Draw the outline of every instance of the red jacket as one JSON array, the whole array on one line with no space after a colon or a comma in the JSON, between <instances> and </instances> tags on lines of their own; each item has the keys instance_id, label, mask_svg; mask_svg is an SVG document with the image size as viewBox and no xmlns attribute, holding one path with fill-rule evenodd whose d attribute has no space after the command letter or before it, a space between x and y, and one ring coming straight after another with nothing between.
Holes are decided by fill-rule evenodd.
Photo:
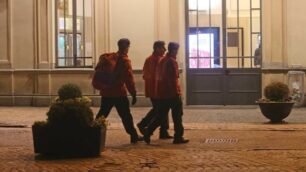
<instances>
[{"instance_id":1,"label":"red jacket","mask_svg":"<svg viewBox=\"0 0 306 172\"><path fill-rule=\"evenodd\" d=\"M104 70L102 71L113 73L115 76L115 83L112 85L107 84L103 84L103 83L99 85L100 95L104 97L118 97L127 96L127 91L132 95L136 95L136 91L134 79L133 75L133 71L131 66L131 62L127 55L119 57L119 53L110 53L103 57L104 62L101 68L98 63L96 70ZM100 59L101 63L102 59Z\"/></svg>"},{"instance_id":2,"label":"red jacket","mask_svg":"<svg viewBox=\"0 0 306 172\"><path fill-rule=\"evenodd\" d=\"M143 78L145 82L145 96L151 98L156 98L156 87L155 89L156 83L156 71L158 62L161 57L153 54L147 58L144 64L143 69Z\"/></svg>"},{"instance_id":3,"label":"red jacket","mask_svg":"<svg viewBox=\"0 0 306 172\"><path fill-rule=\"evenodd\" d=\"M179 73L178 64L176 60L176 57L171 57L167 54L166 56L160 59L158 64L156 76L156 89L157 97L160 99L165 99L174 98L181 95L181 91L179 81Z\"/></svg>"}]
</instances>

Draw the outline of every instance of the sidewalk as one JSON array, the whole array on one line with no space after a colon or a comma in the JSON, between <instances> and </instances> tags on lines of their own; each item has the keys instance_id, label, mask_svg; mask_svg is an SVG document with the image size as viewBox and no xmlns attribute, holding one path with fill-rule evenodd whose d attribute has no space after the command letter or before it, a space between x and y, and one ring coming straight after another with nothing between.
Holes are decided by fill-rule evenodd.
<instances>
[{"instance_id":1,"label":"sidewalk","mask_svg":"<svg viewBox=\"0 0 306 172\"><path fill-rule=\"evenodd\" d=\"M187 107L184 112L185 136L191 140L190 144L182 145L173 145L170 140L159 140L157 131L152 138L153 145L148 145L141 143L134 145L129 145L129 137L124 131L120 121L114 110L108 119L111 124L107 132L107 136L106 151L101 154L101 157L84 159L46 160L35 160L30 125L37 120L44 120L48 108L18 107L0 107L0 138L0 171L82 171L86 172L105 171L207 171L306 171L306 126L306 109L302 108L293 110L291 115L285 120L289 123L281 125L273 125L267 124L267 120L260 114L260 110L254 107L244 108L245 107L237 108L193 108ZM132 108L135 123L139 121L149 109L147 108ZM6 128L14 125L25 125L27 128ZM169 130L173 135L173 129ZM97 108L92 109L97 112Z\"/></svg>"},{"instance_id":2,"label":"sidewalk","mask_svg":"<svg viewBox=\"0 0 306 172\"><path fill-rule=\"evenodd\" d=\"M223 106L218 107L214 106L213 108L209 107L185 107L184 111L183 122L187 124L190 123L211 124L212 123L223 124L221 123L232 124L243 123L262 124L269 121L261 114L260 109L255 106L247 106L248 108L243 107L245 106L231 106L227 108ZM33 124L34 121L45 120L48 108L34 107L0 107L0 125L25 125L29 126ZM285 120L292 124L306 124L306 108L294 108L289 117ZM139 122L145 115L149 110L149 108L132 108L131 111L135 123ZM108 117L109 123L122 123L114 107ZM99 108L92 108L95 114L98 112ZM171 115L169 115L169 119L171 120Z\"/></svg>"}]
</instances>

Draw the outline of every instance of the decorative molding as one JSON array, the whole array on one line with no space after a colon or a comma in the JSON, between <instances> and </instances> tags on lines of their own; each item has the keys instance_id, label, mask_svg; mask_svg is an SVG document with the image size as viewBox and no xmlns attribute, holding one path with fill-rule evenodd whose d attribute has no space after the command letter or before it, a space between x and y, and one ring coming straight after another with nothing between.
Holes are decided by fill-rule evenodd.
<instances>
[{"instance_id":1,"label":"decorative molding","mask_svg":"<svg viewBox=\"0 0 306 172\"><path fill-rule=\"evenodd\" d=\"M47 62L41 62L38 64L38 68L41 69L50 69L50 64Z\"/></svg>"},{"instance_id":2,"label":"decorative molding","mask_svg":"<svg viewBox=\"0 0 306 172\"><path fill-rule=\"evenodd\" d=\"M91 34L93 42L92 43L93 47L92 52L92 57L93 61L92 59L93 67L96 63L97 59L97 46L96 31L96 10L95 6L96 2L95 0L92 0L91 8L92 10L92 14L91 12L92 18L92 24L93 22L92 26L94 26L90 28L92 28L92 36Z\"/></svg>"},{"instance_id":3,"label":"decorative molding","mask_svg":"<svg viewBox=\"0 0 306 172\"><path fill-rule=\"evenodd\" d=\"M1 60L0 63L0 69L7 69L11 68L11 63L7 60Z\"/></svg>"},{"instance_id":4,"label":"decorative molding","mask_svg":"<svg viewBox=\"0 0 306 172\"><path fill-rule=\"evenodd\" d=\"M154 32L154 36L156 40L159 40L160 39L159 34L159 13L158 8L160 3L159 0L155 0L154 3L154 25L155 23Z\"/></svg>"},{"instance_id":5,"label":"decorative molding","mask_svg":"<svg viewBox=\"0 0 306 172\"><path fill-rule=\"evenodd\" d=\"M36 16L37 14L36 21L36 27L37 33L36 31L37 40L36 38L37 44L37 58L35 62L37 63L36 66L36 68L50 68L49 63L49 55L48 51L49 47L49 40L46 40L42 41L42 34L45 34L45 37L48 39L49 22L48 17L48 8L49 8L47 0L35 0L37 1L36 8ZM46 50L46 54L42 54L42 48L43 46ZM46 25L44 31L43 33L42 31L42 26L43 26ZM44 22L42 23L42 18L43 16L45 20L43 20ZM42 7L42 2L44 5L43 9ZM45 59L42 58L45 57Z\"/></svg>"},{"instance_id":6,"label":"decorative molding","mask_svg":"<svg viewBox=\"0 0 306 172\"><path fill-rule=\"evenodd\" d=\"M6 67L9 62L8 57L9 52L8 51L8 39L9 41L8 34L8 0L4 0L1 2L1 6L2 4L5 5L0 7L4 9L2 9L1 8L1 13L2 11L3 10L4 12L2 16L1 14L1 18L5 19L4 20L4 25L2 24L6 29L5 28L5 32L3 32L6 37L6 38L0 40L4 42L5 51L4 49L4 52L2 57L0 53L0 68ZM4 48L2 47L0 47L0 48Z\"/></svg>"},{"instance_id":7,"label":"decorative molding","mask_svg":"<svg viewBox=\"0 0 306 172\"><path fill-rule=\"evenodd\" d=\"M288 35L287 30L288 32L287 23L288 25L287 17L288 13L287 12L287 0L282 0L282 20L283 28L282 32L283 31L282 35L283 39L282 50L283 50L282 55L283 53L283 62L284 66L289 66L288 51L288 45L287 47L288 39Z\"/></svg>"},{"instance_id":8,"label":"decorative molding","mask_svg":"<svg viewBox=\"0 0 306 172\"><path fill-rule=\"evenodd\" d=\"M106 52L110 52L110 42L111 38L110 34L110 30L111 24L110 26L111 19L110 21L111 15L111 2L109 0L105 0L104 3L104 9L105 13L104 13L105 29L104 27L105 31L105 45L104 50L105 48Z\"/></svg>"},{"instance_id":9,"label":"decorative molding","mask_svg":"<svg viewBox=\"0 0 306 172\"><path fill-rule=\"evenodd\" d=\"M12 35L11 29L12 29L11 25L12 21L11 22L12 18L11 16L12 14L11 9L12 5L11 4L11 0L7 0L7 49L8 47L7 56L7 61L8 67L9 65L11 69L13 65L12 52L12 43L11 39L12 37L11 33Z\"/></svg>"},{"instance_id":10,"label":"decorative molding","mask_svg":"<svg viewBox=\"0 0 306 172\"><path fill-rule=\"evenodd\" d=\"M40 51L40 43L39 39L40 35L39 23L40 25L39 5L41 0L33 0L33 33L33 40L34 44L33 49L34 47L33 59L34 57L33 62L34 62L33 67L34 69L38 68Z\"/></svg>"},{"instance_id":11,"label":"decorative molding","mask_svg":"<svg viewBox=\"0 0 306 172\"><path fill-rule=\"evenodd\" d=\"M12 69L14 67L13 62L14 61L12 57L12 2L11 0L7 0L7 26L8 30L7 39L8 40L7 44L8 50L8 60L10 64L10 69ZM13 96L14 92L14 86L15 88L14 80L15 78L13 73L11 73L11 93ZM12 98L12 102L14 105L15 100L16 99Z\"/></svg>"},{"instance_id":12,"label":"decorative molding","mask_svg":"<svg viewBox=\"0 0 306 172\"><path fill-rule=\"evenodd\" d=\"M48 0L47 3L48 4L47 11L47 15L48 25L47 29L48 37L48 50L47 48L48 54L49 68L54 68L55 66L55 46L55 17L54 19L55 11L55 0Z\"/></svg>"},{"instance_id":13,"label":"decorative molding","mask_svg":"<svg viewBox=\"0 0 306 172\"><path fill-rule=\"evenodd\" d=\"M33 35L34 41L33 39L34 44L33 49L34 47L34 54L33 52L34 57L33 62L33 68L36 69L39 67L40 55L40 50L41 44L39 40L40 36L40 14L39 16L40 2L42 0L33 0ZM33 78L33 92L34 94L38 93L38 79L37 75L34 75Z\"/></svg>"},{"instance_id":14,"label":"decorative molding","mask_svg":"<svg viewBox=\"0 0 306 172\"><path fill-rule=\"evenodd\" d=\"M93 35L94 53L93 60L94 66L97 62L100 54L109 50L110 49L109 44L110 39L109 28L109 21L108 17L109 9L108 11L109 5L109 0L102 0L104 1L98 0L93 0L94 2L93 7L94 11L93 16L93 24L94 30Z\"/></svg>"},{"instance_id":15,"label":"decorative molding","mask_svg":"<svg viewBox=\"0 0 306 172\"><path fill-rule=\"evenodd\" d=\"M306 72L306 68L262 68L262 73L265 74L275 74L284 73L288 73L290 71L301 71Z\"/></svg>"},{"instance_id":16,"label":"decorative molding","mask_svg":"<svg viewBox=\"0 0 306 172\"><path fill-rule=\"evenodd\" d=\"M170 41L171 39L171 26L170 28L171 23L170 23L171 21L170 16L171 18L170 11L171 13L170 4L170 0L155 0L155 13L157 20L156 18L156 23L155 23L157 31L156 30L157 38L155 39L159 40Z\"/></svg>"},{"instance_id":17,"label":"decorative molding","mask_svg":"<svg viewBox=\"0 0 306 172\"><path fill-rule=\"evenodd\" d=\"M271 42L272 46L272 60L271 62L275 62L273 59L281 60L282 64L284 67L288 65L284 63L284 54L283 50L280 50L280 48L284 48L284 37L283 39L284 32L284 28L283 12L283 0L275 1L272 0L271 7L271 12L272 20L271 31L272 41L274 42ZM279 47L277 47L274 45L278 45L279 43Z\"/></svg>"}]
</instances>

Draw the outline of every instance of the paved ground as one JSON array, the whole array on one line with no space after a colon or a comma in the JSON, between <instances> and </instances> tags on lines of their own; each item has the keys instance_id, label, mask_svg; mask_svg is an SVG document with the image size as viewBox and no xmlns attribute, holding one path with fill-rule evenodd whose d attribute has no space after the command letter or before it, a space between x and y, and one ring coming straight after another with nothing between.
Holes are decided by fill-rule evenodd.
<instances>
[{"instance_id":1,"label":"paved ground","mask_svg":"<svg viewBox=\"0 0 306 172\"><path fill-rule=\"evenodd\" d=\"M84 171L92 172L97 171L302 171L306 171L306 125L306 108L294 109L286 124L276 125L268 124L266 119L262 117L259 110L255 107L218 107L210 108L204 107L190 108L186 108L184 119L186 130L184 135L192 141L189 144L176 146L171 144L171 140L162 141L157 139L157 133L153 138L153 145L149 146L143 143L132 145L129 144L129 138L124 132L120 121L115 113L112 113L109 118L111 124L107 132L107 137L106 150L97 158L73 159L52 160L40 159L35 156L33 152L31 129L29 127L35 120L44 120L47 108L9 107L0 107L0 151L0 172L5 171ZM148 109L146 108L136 108L132 109L135 121L139 121ZM25 126L27 128L10 128L11 126ZM97 108L92 109L97 112Z\"/></svg>"}]
</instances>

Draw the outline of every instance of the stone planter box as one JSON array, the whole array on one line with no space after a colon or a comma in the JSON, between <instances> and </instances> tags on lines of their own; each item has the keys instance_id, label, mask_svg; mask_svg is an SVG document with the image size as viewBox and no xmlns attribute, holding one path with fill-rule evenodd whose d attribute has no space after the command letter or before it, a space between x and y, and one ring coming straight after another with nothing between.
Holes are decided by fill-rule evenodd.
<instances>
[{"instance_id":1,"label":"stone planter box","mask_svg":"<svg viewBox=\"0 0 306 172\"><path fill-rule=\"evenodd\" d=\"M43 125L36 125L38 126L33 125L32 130L34 146L34 152L38 154L48 155L63 156L76 157L99 156L101 152L105 146L106 132L106 128L102 127L74 128L59 128L51 127Z\"/></svg>"}]
</instances>

